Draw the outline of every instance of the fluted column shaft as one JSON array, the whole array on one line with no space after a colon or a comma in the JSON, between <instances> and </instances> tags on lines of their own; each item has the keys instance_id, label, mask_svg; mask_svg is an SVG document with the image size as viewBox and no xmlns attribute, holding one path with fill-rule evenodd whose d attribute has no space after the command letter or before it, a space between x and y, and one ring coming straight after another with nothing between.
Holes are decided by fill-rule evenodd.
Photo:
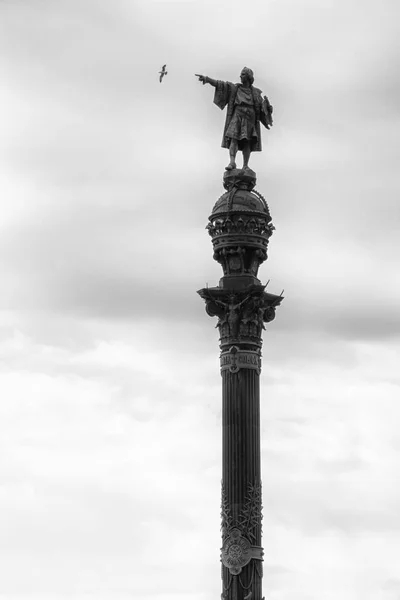
<instances>
[{"instance_id":1,"label":"fluted column shaft","mask_svg":"<svg viewBox=\"0 0 400 600\"><path fill-rule=\"evenodd\" d=\"M260 410L259 373L253 369L241 369L236 373L232 373L228 370L222 371L222 423L223 427L222 440L222 487L226 502L231 510L233 526L239 526L254 546L261 546L261 470L260 447ZM262 589L261 582L262 570L261 561L251 560L237 576L233 576L227 567L222 566L223 588L226 600L242 600L252 592L251 600L261 600Z\"/></svg>"},{"instance_id":2,"label":"fluted column shaft","mask_svg":"<svg viewBox=\"0 0 400 600\"><path fill-rule=\"evenodd\" d=\"M228 370L222 371L222 424L223 428L222 437L222 479L227 499L231 506L234 519L237 520L246 498L249 484L260 483L261 478L260 459L260 408L259 375L255 370L241 369L236 373L232 373ZM261 524L257 536L257 545L261 545Z\"/></svg>"}]
</instances>

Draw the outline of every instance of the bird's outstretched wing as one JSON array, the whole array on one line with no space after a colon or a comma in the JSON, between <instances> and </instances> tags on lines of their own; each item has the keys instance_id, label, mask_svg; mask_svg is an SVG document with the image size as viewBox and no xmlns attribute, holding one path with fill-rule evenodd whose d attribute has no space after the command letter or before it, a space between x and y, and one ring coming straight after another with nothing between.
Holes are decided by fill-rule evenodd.
<instances>
[{"instance_id":1,"label":"bird's outstretched wing","mask_svg":"<svg viewBox=\"0 0 400 600\"><path fill-rule=\"evenodd\" d=\"M164 64L162 67L161 71L159 71L160 75L160 80L159 78L160 83L161 83L164 76L167 75L166 66L168 65Z\"/></svg>"}]
</instances>

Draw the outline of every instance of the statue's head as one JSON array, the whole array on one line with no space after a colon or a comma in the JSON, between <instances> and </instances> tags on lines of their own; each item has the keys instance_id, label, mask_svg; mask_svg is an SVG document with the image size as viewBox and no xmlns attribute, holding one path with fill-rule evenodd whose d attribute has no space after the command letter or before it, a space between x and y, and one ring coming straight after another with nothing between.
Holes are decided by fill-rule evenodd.
<instances>
[{"instance_id":1,"label":"statue's head","mask_svg":"<svg viewBox=\"0 0 400 600\"><path fill-rule=\"evenodd\" d=\"M249 83L252 85L254 82L254 75L253 71L249 68L248 67L244 67L241 72L240 77L240 78L243 84L244 80L244 79L248 79Z\"/></svg>"}]
</instances>

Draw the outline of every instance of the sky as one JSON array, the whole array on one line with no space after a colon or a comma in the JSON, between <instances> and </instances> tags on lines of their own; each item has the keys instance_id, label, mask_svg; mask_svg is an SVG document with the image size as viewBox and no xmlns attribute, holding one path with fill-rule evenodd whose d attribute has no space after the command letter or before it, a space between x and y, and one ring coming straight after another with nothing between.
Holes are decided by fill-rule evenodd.
<instances>
[{"instance_id":1,"label":"sky","mask_svg":"<svg viewBox=\"0 0 400 600\"><path fill-rule=\"evenodd\" d=\"M0 600L212 600L220 596L221 383L217 331L195 290L217 284L221 274L205 228L211 209L222 192L222 177L229 153L220 147L225 114L213 104L213 88L201 85L193 73L236 82L244 65L254 69L255 83L274 105L274 127L262 130L263 152L252 155L249 165L257 172L257 189L266 197L276 228L259 275L272 292L286 297L264 335L261 389L264 573L265 600L400 600L400 375L398 365L400 329L399 206L400 106L400 6L397 0L189 0L185 1L119 0L0 0L1 135L0 140L0 494ZM167 62L168 74L160 85L157 71Z\"/></svg>"}]
</instances>

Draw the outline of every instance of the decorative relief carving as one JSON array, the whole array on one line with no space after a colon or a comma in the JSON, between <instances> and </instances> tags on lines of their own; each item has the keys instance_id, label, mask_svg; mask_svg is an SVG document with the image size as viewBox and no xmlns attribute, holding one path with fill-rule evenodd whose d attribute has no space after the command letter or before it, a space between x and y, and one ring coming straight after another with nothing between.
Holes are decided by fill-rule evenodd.
<instances>
[{"instance_id":1,"label":"decorative relief carving","mask_svg":"<svg viewBox=\"0 0 400 600\"><path fill-rule=\"evenodd\" d=\"M224 215L214 217L206 227L211 237L235 233L241 233L263 235L268 235L269 238L275 229L274 225L270 222L271 218L267 215L263 216L255 216L251 215Z\"/></svg>"},{"instance_id":2,"label":"decorative relief carving","mask_svg":"<svg viewBox=\"0 0 400 600\"><path fill-rule=\"evenodd\" d=\"M238 575L242 570L251 560L253 558L257 560L262 560L263 552L262 548L251 545L249 541L244 537L239 529L233 528L225 541L221 550L221 560L223 565L227 567L232 575Z\"/></svg>"},{"instance_id":3,"label":"decorative relief carving","mask_svg":"<svg viewBox=\"0 0 400 600\"><path fill-rule=\"evenodd\" d=\"M256 540L256 529L261 526L262 515L261 494L261 483L257 483L253 485L249 483L244 505L240 514L238 522L240 528L245 534L250 541L255 542Z\"/></svg>"},{"instance_id":4,"label":"decorative relief carving","mask_svg":"<svg viewBox=\"0 0 400 600\"><path fill-rule=\"evenodd\" d=\"M238 239L234 245L229 247L225 246L220 248L216 248L214 252L214 259L221 264L224 275L232 275L251 274L256 278L260 264L267 259L267 241L262 240L262 245L265 245L265 248L244 248L239 245L243 240Z\"/></svg>"},{"instance_id":5,"label":"decorative relief carving","mask_svg":"<svg viewBox=\"0 0 400 600\"><path fill-rule=\"evenodd\" d=\"M233 345L237 343L255 343L260 346L262 330L266 328L264 323L272 321L275 317L275 307L280 304L282 297L265 292L265 286L253 285L242 291L234 292L220 288L206 288L198 292L206 303L206 312L211 316L218 316L217 326L220 332L221 346L225 349L228 344Z\"/></svg>"},{"instance_id":6,"label":"decorative relief carving","mask_svg":"<svg viewBox=\"0 0 400 600\"><path fill-rule=\"evenodd\" d=\"M236 521L232 515L232 510L227 499L224 486L222 483L221 518L221 524L223 544L221 551L221 560L223 565L228 568L232 575L238 575L249 562L252 558L258 561L262 561L263 555L263 549L259 546L255 545L257 538L256 529L261 526L262 515L261 496L261 484L257 483L253 485L249 483L245 502Z\"/></svg>"},{"instance_id":7,"label":"decorative relief carving","mask_svg":"<svg viewBox=\"0 0 400 600\"><path fill-rule=\"evenodd\" d=\"M240 368L255 369L259 375L261 371L261 359L259 351L245 351L241 350L236 346L232 346L228 352L221 353L220 360L221 371L228 370L233 373L238 372Z\"/></svg>"},{"instance_id":8,"label":"decorative relief carving","mask_svg":"<svg viewBox=\"0 0 400 600\"><path fill-rule=\"evenodd\" d=\"M222 538L224 541L229 534L229 532L233 527L233 520L231 508L227 499L225 488L222 482L221 493L221 524Z\"/></svg>"}]
</instances>

